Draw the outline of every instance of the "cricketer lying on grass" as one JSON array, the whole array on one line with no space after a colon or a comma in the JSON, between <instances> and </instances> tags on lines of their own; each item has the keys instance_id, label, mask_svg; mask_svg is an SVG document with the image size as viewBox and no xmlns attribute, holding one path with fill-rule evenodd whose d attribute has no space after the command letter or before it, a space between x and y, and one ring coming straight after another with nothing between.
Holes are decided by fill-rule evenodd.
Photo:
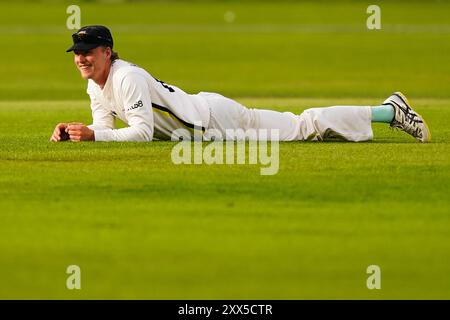
<instances>
[{"instance_id":1,"label":"cricketer lying on grass","mask_svg":"<svg viewBox=\"0 0 450 320\"><path fill-rule=\"evenodd\" d=\"M71 140L76 141L150 141L154 139L173 139L192 138L195 128L193 122L200 122L204 140L211 140L210 129L221 132L224 140L237 140L241 138L227 133L241 129L245 131L249 129L279 130L278 140L283 141L306 140L314 141L335 138L350 141L364 141L374 138L370 122L385 122L408 133L421 142L428 142L431 138L431 134L422 117L412 110L406 98L399 92L393 94L380 106L335 106L323 108L311 108L298 115L292 113L248 108L233 100L216 93L202 92L195 94L188 94L176 87L165 83L153 77L145 70L131 63L121 60L113 50L113 39L109 29L104 26L84 26L72 35L73 45L66 51L75 53L74 60L83 78L88 80L87 92L90 96L93 121L92 125L86 126L80 123L59 123L52 134L51 141ZM114 129L114 118L119 118L127 124L126 128ZM178 137L176 133L179 128L189 129L191 137ZM245 139L261 139L257 137L245 137Z\"/></svg>"}]
</instances>

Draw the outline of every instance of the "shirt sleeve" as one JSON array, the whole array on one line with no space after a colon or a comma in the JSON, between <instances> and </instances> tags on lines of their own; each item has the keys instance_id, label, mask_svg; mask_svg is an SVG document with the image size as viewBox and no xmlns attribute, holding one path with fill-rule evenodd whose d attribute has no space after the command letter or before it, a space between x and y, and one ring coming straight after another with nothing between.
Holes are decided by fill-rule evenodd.
<instances>
[{"instance_id":1,"label":"shirt sleeve","mask_svg":"<svg viewBox=\"0 0 450 320\"><path fill-rule=\"evenodd\" d=\"M99 130L114 129L114 117L109 110L102 106L100 102L96 99L94 94L92 94L88 89L87 93L89 94L91 102L91 106L93 122L92 124L87 126L92 130Z\"/></svg>"},{"instance_id":2,"label":"shirt sleeve","mask_svg":"<svg viewBox=\"0 0 450 320\"><path fill-rule=\"evenodd\" d=\"M122 104L129 127L117 129L94 130L95 138L96 141L150 141L153 139L154 123L152 107L149 89L146 80L142 75L136 73L132 73L126 75L121 82L117 94L118 99Z\"/></svg>"}]
</instances>

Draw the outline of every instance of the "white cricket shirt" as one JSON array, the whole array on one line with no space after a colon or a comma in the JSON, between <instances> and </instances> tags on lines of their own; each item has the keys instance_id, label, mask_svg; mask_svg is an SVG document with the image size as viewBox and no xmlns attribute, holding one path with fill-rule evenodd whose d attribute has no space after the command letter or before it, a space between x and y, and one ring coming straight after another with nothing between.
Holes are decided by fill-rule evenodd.
<instances>
[{"instance_id":1,"label":"white cricket shirt","mask_svg":"<svg viewBox=\"0 0 450 320\"><path fill-rule=\"evenodd\" d=\"M131 63L119 59L114 61L111 67L108 78L103 89L92 80L88 80L87 92L90 96L93 122L89 127L94 131L96 141L150 141L155 138L165 140L170 139L173 131L177 129L186 129L191 133L195 124L201 123L202 128L207 128L209 124L210 112L207 102L200 94L188 94L175 86L167 84L154 78L145 70ZM118 118L129 126L125 128L115 129L114 118Z\"/></svg>"}]
</instances>

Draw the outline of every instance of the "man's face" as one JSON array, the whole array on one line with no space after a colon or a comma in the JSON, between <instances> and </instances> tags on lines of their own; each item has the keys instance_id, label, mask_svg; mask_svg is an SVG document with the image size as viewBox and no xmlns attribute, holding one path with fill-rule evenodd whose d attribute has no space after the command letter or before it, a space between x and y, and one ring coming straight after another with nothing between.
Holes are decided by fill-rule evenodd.
<instances>
[{"instance_id":1,"label":"man's face","mask_svg":"<svg viewBox=\"0 0 450 320\"><path fill-rule=\"evenodd\" d=\"M74 60L76 65L80 71L81 75L84 79L93 79L95 80L101 78L105 74L105 70L109 67L111 53L111 49L108 47L97 47L86 52L80 51L74 51Z\"/></svg>"}]
</instances>

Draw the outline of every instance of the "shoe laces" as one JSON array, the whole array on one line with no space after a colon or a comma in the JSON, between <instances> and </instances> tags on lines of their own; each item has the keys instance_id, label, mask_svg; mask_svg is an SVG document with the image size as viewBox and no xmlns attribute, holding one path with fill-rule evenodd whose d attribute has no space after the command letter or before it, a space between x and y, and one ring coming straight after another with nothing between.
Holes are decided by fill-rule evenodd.
<instances>
[{"instance_id":1,"label":"shoe laces","mask_svg":"<svg viewBox=\"0 0 450 320\"><path fill-rule=\"evenodd\" d=\"M393 101L397 108L395 108L395 115L394 119L391 124L391 128L394 128L402 130L410 134L415 137L421 137L421 129L419 125L422 121L418 116L413 110L406 105L406 109Z\"/></svg>"}]
</instances>

